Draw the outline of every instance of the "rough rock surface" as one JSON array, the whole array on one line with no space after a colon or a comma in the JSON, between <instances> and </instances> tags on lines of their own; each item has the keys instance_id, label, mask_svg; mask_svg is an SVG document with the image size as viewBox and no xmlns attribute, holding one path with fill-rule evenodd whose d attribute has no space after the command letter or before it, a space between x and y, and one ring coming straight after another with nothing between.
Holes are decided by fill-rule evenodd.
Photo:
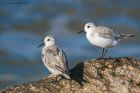
<instances>
[{"instance_id":1,"label":"rough rock surface","mask_svg":"<svg viewBox=\"0 0 140 93\"><path fill-rule=\"evenodd\" d=\"M25 83L17 86L10 87L0 91L0 93L140 93L140 61L130 58L110 58L106 59L98 59L94 60L94 59L86 61L87 62L77 64L74 68L70 70L71 74L71 80L61 79L58 81L55 80L51 78L47 78L47 77L38 81L33 82L29 83ZM58 79L61 76L57 76Z\"/></svg>"}]
</instances>

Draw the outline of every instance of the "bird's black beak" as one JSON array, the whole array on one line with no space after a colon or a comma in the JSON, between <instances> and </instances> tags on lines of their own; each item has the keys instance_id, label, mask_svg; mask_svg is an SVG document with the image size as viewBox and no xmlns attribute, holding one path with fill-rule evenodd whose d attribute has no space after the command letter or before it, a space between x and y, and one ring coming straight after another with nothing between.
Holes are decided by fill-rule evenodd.
<instances>
[{"instance_id":1,"label":"bird's black beak","mask_svg":"<svg viewBox=\"0 0 140 93\"><path fill-rule=\"evenodd\" d=\"M42 46L46 44L43 43L41 44L36 48L38 48Z\"/></svg>"},{"instance_id":2,"label":"bird's black beak","mask_svg":"<svg viewBox=\"0 0 140 93\"><path fill-rule=\"evenodd\" d=\"M85 30L80 30L82 31L77 32L77 34L83 33L84 31Z\"/></svg>"}]
</instances>

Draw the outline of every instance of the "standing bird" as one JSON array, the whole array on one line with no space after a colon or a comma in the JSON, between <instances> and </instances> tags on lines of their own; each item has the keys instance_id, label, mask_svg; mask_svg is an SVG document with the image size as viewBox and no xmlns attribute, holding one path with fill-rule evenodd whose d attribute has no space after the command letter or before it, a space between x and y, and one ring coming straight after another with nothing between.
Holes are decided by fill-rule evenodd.
<instances>
[{"instance_id":1,"label":"standing bird","mask_svg":"<svg viewBox=\"0 0 140 93\"><path fill-rule=\"evenodd\" d=\"M56 45L55 44L55 38L53 36L49 35L45 37L44 42L45 43L40 44L38 47L38 48L44 45L44 47L42 49L42 60L44 64L52 74L48 77L54 77L58 75L62 75L64 78L69 79L70 79L68 68L68 64L67 61L66 56L63 50Z\"/></svg>"},{"instance_id":2,"label":"standing bird","mask_svg":"<svg viewBox=\"0 0 140 93\"><path fill-rule=\"evenodd\" d=\"M91 22L87 23L86 23L84 27L84 30L81 31L76 34L78 34L82 32L86 32L86 36L89 42L94 45L102 48L103 49L102 54L102 58L105 57L105 56L107 52L107 48L111 48L116 46L118 45L120 41L127 39L131 37L135 37L134 36L133 34L122 34L118 33L107 27L103 26L95 26L95 24Z\"/></svg>"}]
</instances>

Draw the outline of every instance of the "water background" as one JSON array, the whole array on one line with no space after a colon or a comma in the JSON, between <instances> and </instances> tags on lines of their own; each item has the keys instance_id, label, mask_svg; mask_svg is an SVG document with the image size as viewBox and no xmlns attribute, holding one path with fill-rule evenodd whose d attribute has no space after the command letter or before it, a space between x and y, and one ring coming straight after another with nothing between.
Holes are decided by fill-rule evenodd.
<instances>
[{"instance_id":1,"label":"water background","mask_svg":"<svg viewBox=\"0 0 140 93\"><path fill-rule=\"evenodd\" d=\"M135 36L135 38L124 41L116 47L109 50L108 55L112 57L132 57L140 60L140 0L105 0L107 1L101 0L21 0L0 0L0 89L7 87L7 86L19 84L23 82L28 82L38 80L48 75L48 71L43 64L41 58L41 48L36 48L39 44L43 42L44 36L51 34L56 37L58 45L66 52L69 63L69 67L71 68L79 62L92 58L98 58L101 54L101 49L95 46L92 46L87 40L84 34L76 35L76 32L80 31L83 27L85 23L91 21L98 25L102 25L107 26L121 33L133 33Z\"/></svg>"}]
</instances>

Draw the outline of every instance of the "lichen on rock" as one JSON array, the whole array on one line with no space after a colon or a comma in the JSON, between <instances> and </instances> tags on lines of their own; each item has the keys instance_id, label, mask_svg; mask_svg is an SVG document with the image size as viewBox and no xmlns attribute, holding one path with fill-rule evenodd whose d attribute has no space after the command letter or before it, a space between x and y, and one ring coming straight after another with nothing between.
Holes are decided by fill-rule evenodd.
<instances>
[{"instance_id":1,"label":"lichen on rock","mask_svg":"<svg viewBox=\"0 0 140 93\"><path fill-rule=\"evenodd\" d=\"M75 67L70 70L71 74L71 80L61 79L58 81L56 81L53 79L46 77L38 81L27 83L22 84L17 86L9 87L5 89L0 91L2 93L140 93L140 61L132 58L107 58L105 59L93 59L86 61L87 62L77 64ZM59 76L55 77L57 78L61 77Z\"/></svg>"}]
</instances>

